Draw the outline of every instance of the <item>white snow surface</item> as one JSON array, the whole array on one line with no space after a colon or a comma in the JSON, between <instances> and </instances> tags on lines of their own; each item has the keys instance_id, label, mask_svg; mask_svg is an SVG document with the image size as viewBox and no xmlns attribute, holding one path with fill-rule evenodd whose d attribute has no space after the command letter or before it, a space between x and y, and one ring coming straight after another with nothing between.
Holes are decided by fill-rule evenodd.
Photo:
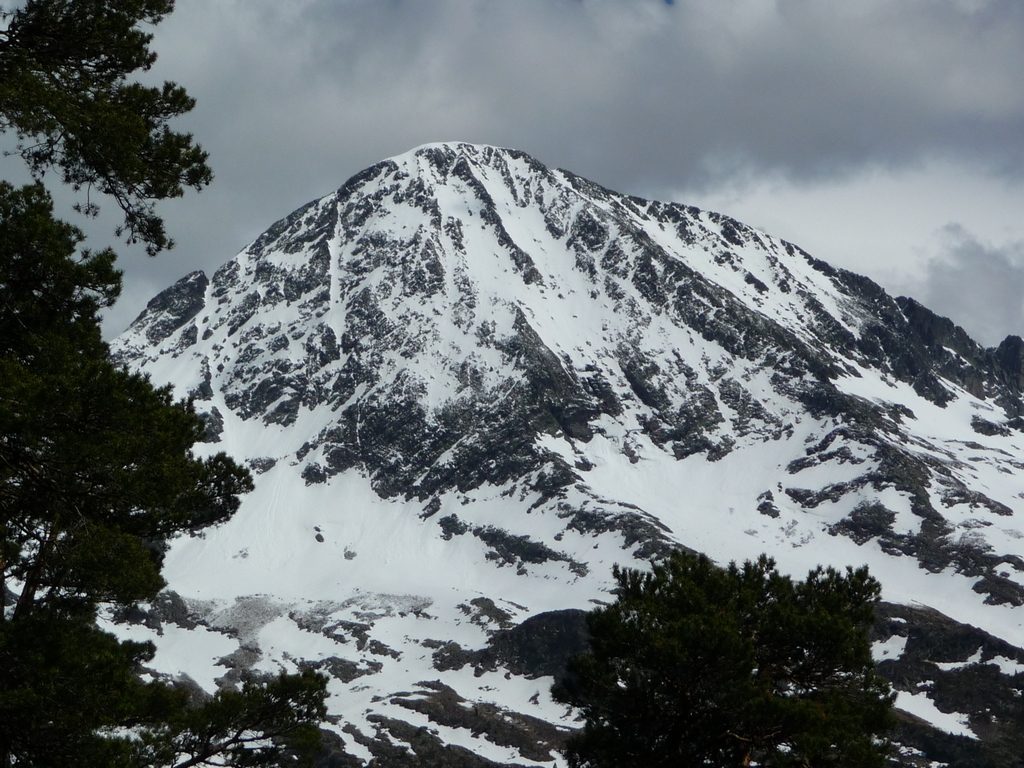
<instances>
[{"instance_id":1,"label":"white snow surface","mask_svg":"<svg viewBox=\"0 0 1024 768\"><path fill-rule=\"evenodd\" d=\"M943 711L938 709L930 697L924 692L913 693L905 691L898 691L895 706L928 722L940 729L952 734L977 739L977 735L969 727L966 716L960 713Z\"/></svg>"}]
</instances>

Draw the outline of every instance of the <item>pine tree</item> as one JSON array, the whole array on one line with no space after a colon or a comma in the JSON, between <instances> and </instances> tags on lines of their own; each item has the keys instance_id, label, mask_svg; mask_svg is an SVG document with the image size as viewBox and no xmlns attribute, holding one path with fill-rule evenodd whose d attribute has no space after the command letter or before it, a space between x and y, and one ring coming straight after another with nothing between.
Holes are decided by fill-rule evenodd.
<instances>
[{"instance_id":1,"label":"pine tree","mask_svg":"<svg viewBox=\"0 0 1024 768\"><path fill-rule=\"evenodd\" d=\"M0 12L0 55L0 131L15 133L19 152L38 181L55 171L62 182L84 193L79 209L88 214L95 213L97 194L111 197L124 213L123 229L131 242L143 242L151 255L173 245L155 208L155 201L181 196L185 187L201 189L213 179L205 153L188 134L169 129L169 121L191 110L195 102L180 85L145 86L129 78L133 73L150 69L157 55L148 48L153 36L142 27L156 25L173 10L174 0L26 0L18 10Z\"/></svg>"},{"instance_id":2,"label":"pine tree","mask_svg":"<svg viewBox=\"0 0 1024 768\"><path fill-rule=\"evenodd\" d=\"M648 572L616 569L617 600L587 616L593 648L572 662L568 679L553 690L557 699L581 709L585 729L568 744L567 755L572 768L672 768L690 766L868 766L885 764L886 744L883 736L891 724L891 697L887 683L874 672L867 635L880 587L864 568L842 572L818 567L799 583L777 572L774 561L764 556L756 561L719 569L707 557L679 552Z\"/></svg>"},{"instance_id":3,"label":"pine tree","mask_svg":"<svg viewBox=\"0 0 1024 768\"><path fill-rule=\"evenodd\" d=\"M84 251L81 232L54 217L51 197L40 183L18 189L0 181L0 766L119 766L284 765L313 748L324 713L325 679L311 673L254 681L210 697L139 676L155 649L148 643L122 642L96 625L101 606L130 606L153 597L164 586L160 571L165 539L226 520L238 509L239 495L252 488L249 473L222 454L199 460L192 452L203 426L188 404L174 402L171 391L112 364L100 333L99 312L117 298L121 286L113 251ZM186 135L170 131L167 121L191 108L191 99L174 83L151 89L127 80L132 71L149 68L154 58L140 24L156 22L173 7L171 0L29 0L18 10L4 14L6 29L0 30L0 130L14 130L29 168L41 179L50 171L87 194L82 210L94 211L93 191L109 195L124 212L124 231L154 254L170 245L154 202L181 194L184 186L201 187L211 179L204 152Z\"/></svg>"}]
</instances>

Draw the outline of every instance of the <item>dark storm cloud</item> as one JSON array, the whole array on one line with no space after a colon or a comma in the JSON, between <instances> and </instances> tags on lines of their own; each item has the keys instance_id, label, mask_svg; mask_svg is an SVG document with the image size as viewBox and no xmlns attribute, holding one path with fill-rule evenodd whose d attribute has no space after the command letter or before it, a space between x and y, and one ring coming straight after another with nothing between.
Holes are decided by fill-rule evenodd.
<instances>
[{"instance_id":1,"label":"dark storm cloud","mask_svg":"<svg viewBox=\"0 0 1024 768\"><path fill-rule=\"evenodd\" d=\"M997 345L1008 333L1024 336L1024 242L1015 242L997 246L983 242L958 225L949 225L944 232L944 251L933 259L923 282L921 297L926 305L938 309L958 322L978 341L989 346Z\"/></svg>"},{"instance_id":2,"label":"dark storm cloud","mask_svg":"<svg viewBox=\"0 0 1024 768\"><path fill-rule=\"evenodd\" d=\"M519 146L620 186L676 185L681 177L714 178L739 166L782 170L799 176L827 175L866 163L908 163L935 152L968 155L1007 173L1020 172L1024 158L1024 92L1018 78L1024 67L1024 4L1012 2L973 4L912 0L839 4L790 0L724 3L590 2L407 2L325 2L221 5L206 49L192 51L209 62L196 72L196 89L211 87L219 118L224 107L256 123L244 126L253 138L292 135L309 143L279 143L282 159L331 147L331 157L368 162L432 138L460 138ZM183 4L179 13L193 20L194 8ZM207 133L231 126L218 120ZM244 135L234 149L247 150Z\"/></svg>"},{"instance_id":3,"label":"dark storm cloud","mask_svg":"<svg viewBox=\"0 0 1024 768\"><path fill-rule=\"evenodd\" d=\"M802 181L837 178L866 167L904 167L936 157L953 157L1010 177L1024 170L1024 92L1018 81L1024 66L1024 3L924 0L842 3L801 0L702 2L552 0L514 3L503 0L311 0L285 3L278 0L179 0L177 11L159 28L155 46L161 57L155 74L182 82L199 102L185 124L209 150L217 178L211 190L164 208L180 250L156 262L131 261L124 307L109 323L122 326L141 305L141 297L194 267L220 264L274 220L311 198L326 193L372 162L429 141L457 139L516 147L623 191L656 196L767 172Z\"/></svg>"}]
</instances>

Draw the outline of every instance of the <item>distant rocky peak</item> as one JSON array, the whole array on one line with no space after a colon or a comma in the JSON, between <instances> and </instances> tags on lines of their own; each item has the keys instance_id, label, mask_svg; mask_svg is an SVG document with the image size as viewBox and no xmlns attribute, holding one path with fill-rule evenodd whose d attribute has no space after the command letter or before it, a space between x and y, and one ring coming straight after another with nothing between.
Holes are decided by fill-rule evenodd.
<instances>
[{"instance_id":1,"label":"distant rocky peak","mask_svg":"<svg viewBox=\"0 0 1024 768\"><path fill-rule=\"evenodd\" d=\"M714 462L762 443L789 440L820 421L786 471L796 473L864 451L875 457L874 472L824 489L794 489L789 498L808 508L862 493L865 482L912 494L912 514L930 521L926 543L902 533L891 544L942 568L958 558L933 493L1002 511L1007 503L970 490L967 475L942 471L932 456L913 453L901 442L918 406L890 405L876 395L899 382L927 403L942 407L976 397L977 412L962 420L967 435L1007 436L1021 425L1021 342L1010 339L994 351L983 349L952 323L910 299L893 299L871 280L830 266L792 245L720 214L620 195L567 172L551 170L519 151L457 143L427 145L377 164L276 223L209 278L195 272L159 295L114 347L121 358L158 372L162 364L193 372L178 381L182 393L205 403L209 441L229 440L231 421L287 431L270 458L289 460L307 485L321 484L352 470L365 473L380 496L419 499L429 508L445 492L513 483L545 504L587 484L586 443L611 436L627 452L638 434L676 462L696 456ZM859 447L835 452L825 424L838 424ZM837 524L833 531L862 536L864 515ZM999 586L1012 602L1024 601L1024 590ZM266 449L236 445L262 462ZM553 451L549 437L571 447ZM654 543L665 538L649 528Z\"/></svg>"},{"instance_id":2,"label":"distant rocky peak","mask_svg":"<svg viewBox=\"0 0 1024 768\"><path fill-rule=\"evenodd\" d=\"M209 282L205 272L197 270L186 275L171 286L163 290L148 302L146 307L129 326L132 331L143 336L150 345L157 345L194 318L204 306L205 292Z\"/></svg>"},{"instance_id":3,"label":"distant rocky peak","mask_svg":"<svg viewBox=\"0 0 1024 768\"><path fill-rule=\"evenodd\" d=\"M787 572L803 577L809 564L868 565L882 577L887 597L956 613L938 622L922 610L887 609L883 637L895 682L924 712L959 712L977 735L1015 732L1009 712L1024 688L990 663L983 697L965 702L942 684L926 690L905 681L952 680L923 644L938 626L945 638L970 637L971 648L948 649L940 664L967 663L979 643L1010 670L1024 663L1024 650L987 642L967 623L1007 640L1012 612L1024 608L1021 501L1024 496L1024 342L1015 336L988 350L934 311L722 214L619 194L517 151L463 143L430 144L378 163L277 222L210 276L194 272L157 296L111 348L120 360L191 398L207 426L199 452L227 451L253 469L257 481L237 518L199 541L178 541L167 560L171 582L205 596L190 608L214 630L260 618L311 649L242 645L196 679L217 679L229 665L309 663L330 673L357 742L374 755L397 755L413 727L398 717L403 707L436 724L470 729L493 760L509 761L488 739L508 739L506 709L466 703L499 701L542 716L549 736L571 722L562 708L542 709L547 683L518 687L518 675L559 674L555 666L524 663L578 647L579 610L610 599L612 563L641 566L677 546L695 548L724 563L770 552ZM533 736L540 721L516 716L523 759L545 761ZM210 596L234 605L225 620Z\"/></svg>"}]
</instances>

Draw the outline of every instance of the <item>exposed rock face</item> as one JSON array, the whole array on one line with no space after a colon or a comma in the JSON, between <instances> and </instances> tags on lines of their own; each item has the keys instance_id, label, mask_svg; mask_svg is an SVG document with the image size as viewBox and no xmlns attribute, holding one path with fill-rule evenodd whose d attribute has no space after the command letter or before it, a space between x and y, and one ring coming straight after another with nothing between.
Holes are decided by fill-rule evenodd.
<instances>
[{"instance_id":1,"label":"exposed rock face","mask_svg":"<svg viewBox=\"0 0 1024 768\"><path fill-rule=\"evenodd\" d=\"M146 309L133 322L131 327L135 333L142 335L149 344L158 345L181 328L195 317L205 304L205 293L209 283L207 276L201 271L194 271L160 293L148 302ZM192 326L178 338L182 349L196 342L195 326Z\"/></svg>"},{"instance_id":2,"label":"exposed rock face","mask_svg":"<svg viewBox=\"0 0 1024 768\"><path fill-rule=\"evenodd\" d=\"M915 743L922 747L930 759L952 765L975 766L1019 765L1021 758L1019 744L1024 708L1021 701L1021 685L1024 681L1024 650L976 628L958 623L930 608L883 604L878 612L875 630L876 649L888 648L899 652L878 651L880 671L893 682L899 692L898 704L915 710L906 700L927 698L941 713L952 713L976 738L957 738L930 728L918 718L903 716L897 735L904 743Z\"/></svg>"},{"instance_id":3,"label":"exposed rock face","mask_svg":"<svg viewBox=\"0 0 1024 768\"><path fill-rule=\"evenodd\" d=\"M512 150L441 143L377 164L274 225L209 279L195 272L159 295L113 347L117 357L194 398L207 423L205 450L227 450L259 473L237 519L199 539L176 542L167 558L170 580L217 655L166 672L184 672L211 686L233 666L258 670L309 663L333 675L334 732L351 758L375 765L415 765L387 748L398 742L455 751L464 765L546 763L573 719L551 701L546 688L581 639L580 610L609 599L611 564L637 564L682 545L724 560L769 552L798 576L817 562L869 564L883 580L889 600L922 603L1009 642L1019 642L1024 596L1024 463L1024 341L1011 336L995 349L983 349L946 318L724 215L617 194ZM471 706L487 721L518 722L518 736L453 715ZM258 631L228 631L258 603ZM970 733L989 739L973 708L963 711ZM927 728L906 731L908 743L924 744Z\"/></svg>"}]
</instances>

